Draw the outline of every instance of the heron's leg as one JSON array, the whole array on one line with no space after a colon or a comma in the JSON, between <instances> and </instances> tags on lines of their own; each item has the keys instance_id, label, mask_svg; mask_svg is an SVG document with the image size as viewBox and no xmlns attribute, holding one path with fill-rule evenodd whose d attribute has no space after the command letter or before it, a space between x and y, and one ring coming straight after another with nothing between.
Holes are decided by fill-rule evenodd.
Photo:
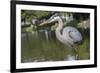
<instances>
[{"instance_id":1,"label":"heron's leg","mask_svg":"<svg viewBox=\"0 0 100 73\"><path fill-rule=\"evenodd\" d=\"M81 59L79 57L78 51L78 48L76 47L74 47L74 50L76 58L77 60Z\"/></svg>"},{"instance_id":2,"label":"heron's leg","mask_svg":"<svg viewBox=\"0 0 100 73\"><path fill-rule=\"evenodd\" d=\"M71 50L76 58L77 61L79 59L78 48L78 47L74 45L70 45L71 49Z\"/></svg>"}]
</instances>

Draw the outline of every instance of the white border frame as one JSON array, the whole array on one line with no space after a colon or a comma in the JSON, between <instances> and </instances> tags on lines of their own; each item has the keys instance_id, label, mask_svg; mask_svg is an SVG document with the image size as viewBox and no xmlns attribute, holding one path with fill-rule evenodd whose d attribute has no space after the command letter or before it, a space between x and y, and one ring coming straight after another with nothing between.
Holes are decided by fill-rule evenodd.
<instances>
[{"instance_id":1,"label":"white border frame","mask_svg":"<svg viewBox=\"0 0 100 73\"><path fill-rule=\"evenodd\" d=\"M70 66L79 65L94 64L94 9L79 8L63 7L46 6L42 6L30 5L21 5L17 4L16 7L16 69L20 69L21 67L21 69L28 68L35 68L46 67L50 67L65 66ZM72 12L79 12L86 13L90 13L90 60L82 60L76 61L78 60L74 61L66 61L68 62L64 61L52 62L41 62L37 63L39 62L35 63L36 62L30 63L21 63L21 9L30 10L36 10L51 11L57 11Z\"/></svg>"}]
</instances>

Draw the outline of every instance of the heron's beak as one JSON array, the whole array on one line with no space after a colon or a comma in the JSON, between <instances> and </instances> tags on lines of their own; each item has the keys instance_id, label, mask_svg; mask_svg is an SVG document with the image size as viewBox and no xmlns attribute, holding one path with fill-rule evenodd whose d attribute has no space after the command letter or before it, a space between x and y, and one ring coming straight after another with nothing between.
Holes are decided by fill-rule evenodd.
<instances>
[{"instance_id":1,"label":"heron's beak","mask_svg":"<svg viewBox=\"0 0 100 73\"><path fill-rule=\"evenodd\" d=\"M48 22L46 21L42 23L38 26L42 26L48 24Z\"/></svg>"}]
</instances>

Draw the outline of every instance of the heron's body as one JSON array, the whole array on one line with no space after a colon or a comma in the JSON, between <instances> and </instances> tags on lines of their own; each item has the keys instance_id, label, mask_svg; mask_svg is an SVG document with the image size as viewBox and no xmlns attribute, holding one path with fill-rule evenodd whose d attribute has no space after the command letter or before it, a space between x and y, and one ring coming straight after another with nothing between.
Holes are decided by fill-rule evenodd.
<instances>
[{"instance_id":1,"label":"heron's body","mask_svg":"<svg viewBox=\"0 0 100 73\"><path fill-rule=\"evenodd\" d=\"M62 29L60 29L58 30L60 31L56 30L56 36L59 41L66 45L71 46L75 45L76 42L78 42L82 41L82 37L80 33L79 31L78 33L78 30L76 28L69 26L66 27Z\"/></svg>"},{"instance_id":2,"label":"heron's body","mask_svg":"<svg viewBox=\"0 0 100 73\"><path fill-rule=\"evenodd\" d=\"M73 46L74 44L79 42L82 41L82 37L81 34L76 28L69 26L64 27L64 24L60 16L54 16L56 15L53 16L48 20L44 23L41 25L47 24L45 23L50 23L55 21L59 22L57 24L58 26L56 28L55 33L58 40L62 43L69 46Z\"/></svg>"}]
</instances>

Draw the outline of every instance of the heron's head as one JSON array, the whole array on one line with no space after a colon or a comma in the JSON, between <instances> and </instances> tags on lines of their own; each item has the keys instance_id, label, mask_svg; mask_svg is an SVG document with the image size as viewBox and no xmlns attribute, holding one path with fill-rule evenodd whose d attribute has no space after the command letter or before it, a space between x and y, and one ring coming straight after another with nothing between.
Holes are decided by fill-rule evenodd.
<instances>
[{"instance_id":1,"label":"heron's head","mask_svg":"<svg viewBox=\"0 0 100 73\"><path fill-rule=\"evenodd\" d=\"M48 19L48 22L51 23L59 20L60 19L60 15L57 13L55 14Z\"/></svg>"},{"instance_id":2,"label":"heron's head","mask_svg":"<svg viewBox=\"0 0 100 73\"><path fill-rule=\"evenodd\" d=\"M49 19L44 22L40 24L40 26L45 25L50 23L57 22L60 18L59 14L57 13L55 14L49 18Z\"/></svg>"}]
</instances>

